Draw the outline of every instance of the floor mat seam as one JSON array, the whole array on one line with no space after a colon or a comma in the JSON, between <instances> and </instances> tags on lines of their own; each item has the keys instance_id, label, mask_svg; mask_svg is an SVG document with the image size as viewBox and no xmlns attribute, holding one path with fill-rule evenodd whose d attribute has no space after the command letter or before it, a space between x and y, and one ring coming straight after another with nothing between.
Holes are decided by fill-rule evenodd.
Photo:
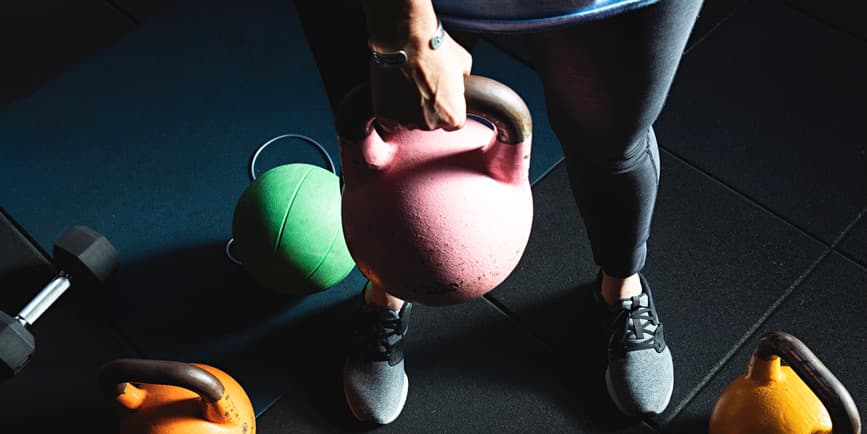
<instances>
[{"instance_id":1,"label":"floor mat seam","mask_svg":"<svg viewBox=\"0 0 867 434\"><path fill-rule=\"evenodd\" d=\"M752 339L757 332L789 297L818 267L831 253L833 249L827 248L819 257L810 264L804 272L800 274L752 325L742 336L707 373L699 382L659 425L662 430L681 413L683 409L692 402L699 393L707 387L716 375L741 348Z\"/></svg>"}]
</instances>

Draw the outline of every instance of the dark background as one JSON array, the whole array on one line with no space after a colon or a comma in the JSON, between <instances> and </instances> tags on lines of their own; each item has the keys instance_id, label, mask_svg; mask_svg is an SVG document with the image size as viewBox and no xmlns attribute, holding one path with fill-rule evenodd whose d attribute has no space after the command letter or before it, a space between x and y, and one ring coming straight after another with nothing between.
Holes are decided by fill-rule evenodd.
<instances>
[{"instance_id":1,"label":"dark background","mask_svg":"<svg viewBox=\"0 0 867 434\"><path fill-rule=\"evenodd\" d=\"M106 235L121 254L121 267L106 287L91 291L71 290L32 327L38 349L24 373L0 386L0 432L63 432L74 427L112 433L115 413L95 386L99 365L116 357L144 357L207 363L224 369L243 384L256 408L260 433L309 432L705 432L712 405L727 384L743 372L758 337L769 330L784 330L803 340L841 380L863 412L867 396L867 334L862 324L867 305L867 172L864 125L867 114L867 13L862 1L706 0L657 129L664 170L646 269L675 359L676 381L671 406L657 418L631 419L618 416L605 398L601 377L603 362L587 295L595 273L584 231L570 195L558 145L548 127L539 82L520 60L521 47L504 47L499 40L482 41L474 50L474 73L491 76L515 88L525 98L535 117L531 174L536 213L528 251L513 275L485 298L455 307L416 309L406 352L411 393L402 416L391 425L375 428L355 424L344 405L339 376L346 319L365 279L356 271L334 288L304 297L286 297L259 287L225 256L234 204L249 181L246 168L251 153L268 139L287 132L318 139L336 159L336 141L321 84L289 1L47 1L0 5L0 205L31 239L15 238L4 228L0 308L12 315L51 278L51 243L70 224L85 224ZM263 169L291 161L323 162L308 145L287 143L270 149L258 163Z\"/></svg>"}]
</instances>

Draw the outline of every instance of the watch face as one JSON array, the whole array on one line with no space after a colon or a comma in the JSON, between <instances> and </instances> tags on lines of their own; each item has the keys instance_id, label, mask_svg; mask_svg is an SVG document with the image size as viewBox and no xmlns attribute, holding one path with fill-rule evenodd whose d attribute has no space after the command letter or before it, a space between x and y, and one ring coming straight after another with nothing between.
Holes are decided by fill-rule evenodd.
<instances>
[{"instance_id":1,"label":"watch face","mask_svg":"<svg viewBox=\"0 0 867 434\"><path fill-rule=\"evenodd\" d=\"M430 45L433 50L437 49L442 44L445 35L442 23L438 20L438 26L437 30L435 34L430 41Z\"/></svg>"}]
</instances>

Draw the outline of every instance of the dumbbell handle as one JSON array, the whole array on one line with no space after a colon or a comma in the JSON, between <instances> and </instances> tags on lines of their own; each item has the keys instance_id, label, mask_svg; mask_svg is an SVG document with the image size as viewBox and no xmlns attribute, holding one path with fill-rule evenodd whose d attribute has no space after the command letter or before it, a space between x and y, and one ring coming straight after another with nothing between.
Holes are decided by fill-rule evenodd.
<instances>
[{"instance_id":1,"label":"dumbbell handle","mask_svg":"<svg viewBox=\"0 0 867 434\"><path fill-rule=\"evenodd\" d=\"M34 323L71 285L68 274L62 271L51 281L17 314L16 318L23 326L28 327Z\"/></svg>"}]
</instances>

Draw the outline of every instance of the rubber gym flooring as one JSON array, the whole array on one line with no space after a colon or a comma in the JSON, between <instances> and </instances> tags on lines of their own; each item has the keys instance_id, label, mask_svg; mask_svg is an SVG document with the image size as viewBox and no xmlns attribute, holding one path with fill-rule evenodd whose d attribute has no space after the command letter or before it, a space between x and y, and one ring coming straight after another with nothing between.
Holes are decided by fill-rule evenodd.
<instances>
[{"instance_id":1,"label":"rubber gym flooring","mask_svg":"<svg viewBox=\"0 0 867 434\"><path fill-rule=\"evenodd\" d=\"M16 377L0 385L0 432L63 432L77 426L93 432L115 432L115 413L94 381L100 364L119 357L144 357L211 364L225 370L244 386L255 407L259 433L376 432L450 432L703 433L717 396L744 370L759 337L770 330L786 331L803 341L846 387L863 414L867 405L867 332L862 324L867 305L867 172L863 123L867 116L867 35L862 24L867 10L854 2L708 0L699 18L656 131L661 145L663 172L646 268L674 357L676 380L671 406L656 418L619 417L604 395L601 358L589 308L589 288L595 272L584 230L570 195L558 145L548 127L539 82L521 60L521 47L505 47L500 39L483 41L474 49L474 73L499 79L517 90L529 104L535 121L532 166L535 218L526 254L509 279L482 299L448 308L416 308L408 341L409 398L401 416L389 426L373 427L356 424L343 403L340 379L342 335L364 279L356 270L334 288L304 297L285 297L256 286L225 254L235 202L249 182L247 170L251 153L266 140L285 133L306 134L338 156L322 87L289 1L92 1L3 5L4 58L0 123L0 206L31 238L31 247L3 239L4 267L0 307L11 316L51 278L49 257L54 239L69 225L84 224L104 234L121 253L121 267L105 287L88 292L71 289L30 328L38 343L32 362ZM287 162L323 162L309 146L289 142L271 148L258 162L264 168Z\"/></svg>"}]
</instances>

